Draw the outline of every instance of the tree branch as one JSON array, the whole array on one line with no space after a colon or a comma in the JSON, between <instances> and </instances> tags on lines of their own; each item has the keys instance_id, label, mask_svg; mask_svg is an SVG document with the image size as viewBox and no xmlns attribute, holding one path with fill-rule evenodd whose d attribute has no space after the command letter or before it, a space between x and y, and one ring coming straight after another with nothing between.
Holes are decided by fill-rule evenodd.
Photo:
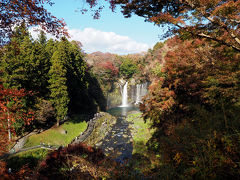
<instances>
[{"instance_id":1,"label":"tree branch","mask_svg":"<svg viewBox=\"0 0 240 180\"><path fill-rule=\"evenodd\" d=\"M194 32L187 29L177 24L175 24L178 28L182 29L187 32L193 35L194 36L196 36L202 38L206 38L217 42L221 44L225 45L229 47L231 47L235 50L240 52L240 48L236 46L231 44L224 41L211 36L203 33L194 33Z\"/></svg>"},{"instance_id":2,"label":"tree branch","mask_svg":"<svg viewBox=\"0 0 240 180\"><path fill-rule=\"evenodd\" d=\"M240 48L238 48L238 47L231 44L225 42L225 41L217 39L217 38L212 37L209 35L203 34L205 33L202 33L198 34L194 34L199 37L204 38L210 39L220 43L221 44L225 45L229 47L231 47L235 50L239 51L240 53Z\"/></svg>"}]
</instances>

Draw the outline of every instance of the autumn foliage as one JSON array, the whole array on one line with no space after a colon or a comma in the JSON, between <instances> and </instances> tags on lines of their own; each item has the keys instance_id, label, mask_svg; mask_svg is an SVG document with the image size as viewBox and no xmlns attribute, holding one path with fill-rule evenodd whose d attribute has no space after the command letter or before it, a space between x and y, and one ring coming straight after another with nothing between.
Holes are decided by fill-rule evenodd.
<instances>
[{"instance_id":1,"label":"autumn foliage","mask_svg":"<svg viewBox=\"0 0 240 180\"><path fill-rule=\"evenodd\" d=\"M8 151L9 145L7 142L11 141L13 139L9 139L12 135L16 135L16 131L15 124L17 121L21 121L24 125L20 128L24 129L27 126L34 120L34 116L33 112L25 108L23 104L23 98L27 96L28 95L32 95L32 93L31 92L27 92L23 89L19 90L13 89L8 89L4 88L2 84L0 84L0 156L1 156ZM3 179L24 179L30 172L31 174L31 170L26 167L22 167L20 171L13 174L9 173L5 163L4 161L0 161L0 178Z\"/></svg>"},{"instance_id":2,"label":"autumn foliage","mask_svg":"<svg viewBox=\"0 0 240 180\"><path fill-rule=\"evenodd\" d=\"M0 17L1 21L0 28L0 43L1 45L5 43L12 34L13 30L12 27L17 26L24 22L27 26L34 26L38 25L43 29L48 32L51 33L56 36L65 35L67 35L67 32L65 28L65 24L64 21L59 19L54 16L44 8L44 4L54 5L53 4L50 0L3 0L1 1L0 12Z\"/></svg>"},{"instance_id":3,"label":"autumn foliage","mask_svg":"<svg viewBox=\"0 0 240 180\"><path fill-rule=\"evenodd\" d=\"M240 7L240 0L198 0L200 1L193 0L177 1L175 0L171 1L167 0L159 1L145 1L135 0L131 1L121 0L108 0L111 9L114 11L118 5L121 7L122 12L125 17L131 17L132 14L135 14L146 19L146 20L154 23L160 26L165 24L168 29L163 37L168 37L174 34L188 33L189 36L193 37L202 38L210 40L223 44L236 50L240 52L240 37L239 35L240 19L239 11ZM103 6L101 6L100 0L90 0L86 2L88 2L91 8L96 8L96 12L95 17L99 17Z\"/></svg>"},{"instance_id":4,"label":"autumn foliage","mask_svg":"<svg viewBox=\"0 0 240 180\"><path fill-rule=\"evenodd\" d=\"M235 162L239 162L239 152L240 144L236 141L239 137L239 97L240 93L239 84L240 84L239 77L240 73L239 64L239 53L225 46L221 46L199 39L195 39L182 41L180 38L174 37L166 42L168 46L172 46L172 50L168 52L164 58L166 63L163 66L163 75L154 81L149 89L149 94L141 105L141 109L146 120L149 119L153 122L153 127L157 129L149 143L149 147L162 155L162 160L164 165L160 167L161 177L170 177L174 179L182 179L189 177L204 179L218 179L230 177L232 178L237 177L239 173L239 165Z\"/></svg>"},{"instance_id":5,"label":"autumn foliage","mask_svg":"<svg viewBox=\"0 0 240 180\"><path fill-rule=\"evenodd\" d=\"M97 64L98 68L100 68L101 70L101 68L107 72L105 73L109 73L109 75L111 75L113 77L118 75L118 71L117 67L115 67L113 63L109 61L105 61L107 62L99 62L101 63Z\"/></svg>"},{"instance_id":6,"label":"autumn foliage","mask_svg":"<svg viewBox=\"0 0 240 180\"><path fill-rule=\"evenodd\" d=\"M107 158L100 149L98 149L85 145L87 144L79 143L81 144L68 145L68 147L60 148L57 150L50 153L49 154L44 161L41 162L37 170L36 175L36 179L51 179L55 178L66 179L100 179L104 178L109 179L118 179L123 177L125 178L134 176L130 176L132 170L123 164L121 164L110 158Z\"/></svg>"},{"instance_id":7,"label":"autumn foliage","mask_svg":"<svg viewBox=\"0 0 240 180\"><path fill-rule=\"evenodd\" d=\"M15 133L15 129L16 131L14 124L18 121L22 121L25 126L30 125L30 122L34 120L33 112L32 111L25 108L23 102L23 98L28 95L31 95L31 92L27 92L23 89L19 90L13 89L8 89L4 88L2 84L0 86L0 108L1 106L0 114L1 122L0 120L1 136L1 140L6 140L7 134L8 131L9 135L9 140L11 140L11 133ZM5 146L1 146L1 148L8 148ZM6 141L1 143L3 144L7 142ZM1 149L2 152L6 149ZM20 127L24 129L24 126Z\"/></svg>"}]
</instances>

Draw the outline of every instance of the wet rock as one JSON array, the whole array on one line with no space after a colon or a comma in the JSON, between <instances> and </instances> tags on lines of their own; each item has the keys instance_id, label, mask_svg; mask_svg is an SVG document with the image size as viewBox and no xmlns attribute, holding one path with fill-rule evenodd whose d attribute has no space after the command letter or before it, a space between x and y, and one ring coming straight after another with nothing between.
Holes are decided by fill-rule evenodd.
<instances>
[{"instance_id":1,"label":"wet rock","mask_svg":"<svg viewBox=\"0 0 240 180\"><path fill-rule=\"evenodd\" d=\"M122 118L118 118L116 124L115 123L112 127L112 129L109 133L109 135L105 136L106 137L102 140L102 144L98 147L102 149L106 155L110 155L117 159L115 160L123 161L123 160L131 157L133 148L132 143L130 143L130 141L132 142L132 138L131 133L129 128L129 124L126 120ZM111 152L110 154L108 153Z\"/></svg>"}]
</instances>

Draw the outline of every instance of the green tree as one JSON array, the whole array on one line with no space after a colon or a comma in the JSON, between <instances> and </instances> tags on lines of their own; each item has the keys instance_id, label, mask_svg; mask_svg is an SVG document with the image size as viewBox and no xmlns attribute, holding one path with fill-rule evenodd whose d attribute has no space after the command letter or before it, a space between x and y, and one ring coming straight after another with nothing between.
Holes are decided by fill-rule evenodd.
<instances>
[{"instance_id":1,"label":"green tree","mask_svg":"<svg viewBox=\"0 0 240 180\"><path fill-rule=\"evenodd\" d=\"M61 119L62 120L67 115L68 111L68 104L70 100L69 97L67 83L67 76L66 78L67 70L67 62L70 57L69 56L68 50L69 44L67 40L66 39L62 39L52 57L51 60L52 65L51 65L49 73L50 78L49 81L50 85L49 88L51 92L50 96L53 103L54 109L55 107L56 113L57 125L59 125Z\"/></svg>"},{"instance_id":2,"label":"green tree","mask_svg":"<svg viewBox=\"0 0 240 180\"><path fill-rule=\"evenodd\" d=\"M31 85L30 88L35 92L37 92L37 96L46 98L49 97L49 92L48 85L49 87L48 79L49 81L48 73L50 69L51 64L50 60L53 54L53 51L48 52L47 50L48 46L45 34L41 32L37 40L33 42L32 52L29 61L30 67L28 75L29 84Z\"/></svg>"},{"instance_id":3,"label":"green tree","mask_svg":"<svg viewBox=\"0 0 240 180\"><path fill-rule=\"evenodd\" d=\"M28 79L27 77L29 73L28 72L30 68L29 63L30 55L31 57L32 45L31 38L24 24L23 24L19 27L15 28L14 32L11 38L11 42L7 45L4 48L4 54L1 63L1 69L3 73L2 78L4 85L5 86L9 88L23 88L28 89L29 84Z\"/></svg>"},{"instance_id":4,"label":"green tree","mask_svg":"<svg viewBox=\"0 0 240 180\"><path fill-rule=\"evenodd\" d=\"M49 96L48 83L48 72L51 65L50 61L53 51L47 51L46 48L51 49L47 43L45 34L42 31L37 40L33 42L30 35L26 29L23 24L23 26L17 27L13 35L9 44L4 47L5 48L4 55L2 59L1 67L3 74L2 78L5 86L12 88L23 88L29 91L34 91L38 97L45 97Z\"/></svg>"},{"instance_id":5,"label":"green tree","mask_svg":"<svg viewBox=\"0 0 240 180\"><path fill-rule=\"evenodd\" d=\"M41 45L45 46L47 42L46 32L45 34L45 32L41 30L39 35L38 36L38 41Z\"/></svg>"},{"instance_id":6,"label":"green tree","mask_svg":"<svg viewBox=\"0 0 240 180\"><path fill-rule=\"evenodd\" d=\"M56 51L58 43L58 41L54 41L52 38L47 41L45 49L46 51L49 55L50 56L52 56L55 51Z\"/></svg>"},{"instance_id":7,"label":"green tree","mask_svg":"<svg viewBox=\"0 0 240 180\"><path fill-rule=\"evenodd\" d=\"M139 70L136 64L134 63L133 62L131 59L127 58L125 58L120 66L120 74L126 78L128 79L132 77L135 74L139 72Z\"/></svg>"},{"instance_id":8,"label":"green tree","mask_svg":"<svg viewBox=\"0 0 240 180\"><path fill-rule=\"evenodd\" d=\"M73 42L68 42L69 47L68 48L69 60L68 58L66 66L67 70L67 83L69 96L70 100L69 107L69 111L74 113L75 112L79 112L79 109L84 109L87 105L83 102L85 102L89 101L84 98L88 96L88 95L87 91L89 82L87 82L86 75L86 64L84 60L83 59L83 54L81 51L81 43L76 41L71 41Z\"/></svg>"}]
</instances>

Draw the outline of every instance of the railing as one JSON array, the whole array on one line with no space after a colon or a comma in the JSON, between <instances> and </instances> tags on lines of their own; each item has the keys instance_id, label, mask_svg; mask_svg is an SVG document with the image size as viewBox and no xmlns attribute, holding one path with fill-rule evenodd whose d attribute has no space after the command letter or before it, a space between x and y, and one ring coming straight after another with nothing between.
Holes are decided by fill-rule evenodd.
<instances>
[{"instance_id":1,"label":"railing","mask_svg":"<svg viewBox=\"0 0 240 180\"><path fill-rule=\"evenodd\" d=\"M78 136L72 140L70 144L76 144L82 142L87 139L94 129L95 128L95 124L98 118L102 117L103 115L103 113L97 113L93 115L95 116L94 117L88 121L88 125L86 130Z\"/></svg>"}]
</instances>

